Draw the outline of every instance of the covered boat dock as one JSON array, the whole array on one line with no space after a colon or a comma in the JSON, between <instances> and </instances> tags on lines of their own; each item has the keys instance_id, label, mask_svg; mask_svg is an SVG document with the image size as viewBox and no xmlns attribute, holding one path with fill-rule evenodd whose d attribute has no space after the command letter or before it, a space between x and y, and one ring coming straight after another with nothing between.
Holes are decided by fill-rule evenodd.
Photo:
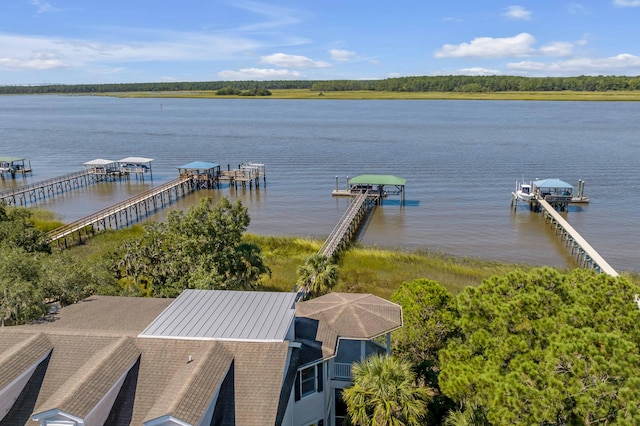
<instances>
[{"instance_id":1,"label":"covered boat dock","mask_svg":"<svg viewBox=\"0 0 640 426\"><path fill-rule=\"evenodd\" d=\"M121 174L118 163L117 161L104 159L96 159L83 163L85 171L92 173L98 176L104 176L108 177L115 176L120 176Z\"/></svg>"},{"instance_id":2,"label":"covered boat dock","mask_svg":"<svg viewBox=\"0 0 640 426\"><path fill-rule=\"evenodd\" d=\"M552 207L561 211L565 211L571 202L573 197L573 186L570 184L559 179L549 179L537 180L532 182L533 190L536 199L546 200Z\"/></svg>"},{"instance_id":3,"label":"covered boat dock","mask_svg":"<svg viewBox=\"0 0 640 426\"><path fill-rule=\"evenodd\" d=\"M32 171L30 161L24 158L20 157L0 156L0 177L4 178L5 174L9 172L13 178L18 173L26 174Z\"/></svg>"},{"instance_id":4,"label":"covered boat dock","mask_svg":"<svg viewBox=\"0 0 640 426\"><path fill-rule=\"evenodd\" d=\"M336 175L336 188L331 194L335 196L355 196L361 193L368 192L369 196L377 197L381 200L389 195L400 195L400 204L404 206L405 198L405 189L406 179L397 177L392 175L385 175L365 174L354 177L350 179L347 176L346 184L347 188L343 190L338 189L338 178Z\"/></svg>"},{"instance_id":5,"label":"covered boat dock","mask_svg":"<svg viewBox=\"0 0 640 426\"><path fill-rule=\"evenodd\" d=\"M214 188L218 187L219 180L221 173L221 168L220 164L201 161L196 161L178 167L178 170L180 178L191 178L197 188Z\"/></svg>"},{"instance_id":6,"label":"covered boat dock","mask_svg":"<svg viewBox=\"0 0 640 426\"><path fill-rule=\"evenodd\" d=\"M128 176L135 173L136 177L140 177L144 178L144 174L149 173L152 179L153 177L151 166L153 159L141 157L128 157L117 161L119 165L120 172Z\"/></svg>"}]
</instances>

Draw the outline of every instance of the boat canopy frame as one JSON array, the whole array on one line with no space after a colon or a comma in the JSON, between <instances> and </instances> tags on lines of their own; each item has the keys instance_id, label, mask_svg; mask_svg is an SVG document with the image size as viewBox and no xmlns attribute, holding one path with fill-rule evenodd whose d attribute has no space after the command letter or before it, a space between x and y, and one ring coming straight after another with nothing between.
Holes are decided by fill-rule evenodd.
<instances>
[{"instance_id":1,"label":"boat canopy frame","mask_svg":"<svg viewBox=\"0 0 640 426\"><path fill-rule=\"evenodd\" d=\"M390 175L365 174L363 175L355 176L349 180L349 187L351 192L360 191L363 189L368 189L378 193L381 197L386 194L400 195L401 201L401 205L404 205L405 197L405 191L406 179ZM386 185L395 188L391 191L385 190Z\"/></svg>"}]
</instances>

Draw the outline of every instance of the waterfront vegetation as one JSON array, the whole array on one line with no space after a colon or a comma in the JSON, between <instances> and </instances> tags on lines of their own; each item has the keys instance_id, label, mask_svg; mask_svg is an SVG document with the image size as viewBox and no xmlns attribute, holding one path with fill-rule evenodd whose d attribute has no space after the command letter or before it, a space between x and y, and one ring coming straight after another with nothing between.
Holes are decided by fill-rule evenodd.
<instances>
[{"instance_id":1,"label":"waterfront vegetation","mask_svg":"<svg viewBox=\"0 0 640 426\"><path fill-rule=\"evenodd\" d=\"M336 291L373 293L402 305L404 327L392 333L393 356L377 358L354 366L354 386L344 391L352 423L365 425L372 416L387 425L398 419L408 424L465 425L532 424L638 424L640 420L640 335L636 328L640 315L636 300L640 291L639 277L627 275L617 278L587 270L561 271L551 268L506 264L478 259L457 258L440 253L400 251L354 245L341 253L335 266L317 254L322 242L306 238L246 235L249 218L245 206L224 199L214 206L206 198L186 212L171 211L166 223L148 222L118 231L106 231L67 250L51 249L43 231L59 226L59 221L50 211L0 207L0 325L16 325L45 315L51 301L66 306L93 294L174 297L184 288L219 288L291 291L298 280L327 271L326 283Z\"/></svg>"},{"instance_id":2,"label":"waterfront vegetation","mask_svg":"<svg viewBox=\"0 0 640 426\"><path fill-rule=\"evenodd\" d=\"M446 76L421 76L403 77L374 80L297 80L241 81L174 82L59 85L0 86L0 94L67 94L104 95L128 97L155 97L221 98L225 97L299 99L494 99L517 100L581 100L600 101L604 100L629 101L640 101L640 76L587 76L538 78L517 76L472 76L450 75Z\"/></svg>"},{"instance_id":3,"label":"waterfront vegetation","mask_svg":"<svg viewBox=\"0 0 640 426\"><path fill-rule=\"evenodd\" d=\"M250 97L252 99L306 99L329 100L495 100L550 101L640 101L640 91L611 91L601 92L579 91L549 91L545 92L535 91L489 92L414 92L392 91L369 91L363 90L318 92L307 89L273 89L270 96ZM182 92L142 92L110 93L105 95L124 98L182 98L217 99L248 98L247 96L235 95L217 95L215 91L186 91Z\"/></svg>"}]
</instances>

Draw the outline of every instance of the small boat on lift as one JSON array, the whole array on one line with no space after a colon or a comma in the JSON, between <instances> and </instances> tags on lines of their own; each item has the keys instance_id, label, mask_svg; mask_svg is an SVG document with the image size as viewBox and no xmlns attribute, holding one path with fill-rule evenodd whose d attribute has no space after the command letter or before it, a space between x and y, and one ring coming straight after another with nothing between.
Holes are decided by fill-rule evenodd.
<instances>
[{"instance_id":1,"label":"small boat on lift","mask_svg":"<svg viewBox=\"0 0 640 426\"><path fill-rule=\"evenodd\" d=\"M534 193L533 188L531 183L516 182L516 188L514 192L512 192L512 198L516 201L523 201L527 202L532 200L534 197Z\"/></svg>"},{"instance_id":2,"label":"small boat on lift","mask_svg":"<svg viewBox=\"0 0 640 426\"><path fill-rule=\"evenodd\" d=\"M584 190L585 180L579 179L578 186L577 196L573 194L573 186L558 179L540 179L525 184L524 178L521 182L516 182L516 189L512 193L512 205L515 206L519 202L525 202L532 203L539 199L543 199L562 211L566 209L569 204L584 204L589 203L590 199L584 195Z\"/></svg>"}]
</instances>

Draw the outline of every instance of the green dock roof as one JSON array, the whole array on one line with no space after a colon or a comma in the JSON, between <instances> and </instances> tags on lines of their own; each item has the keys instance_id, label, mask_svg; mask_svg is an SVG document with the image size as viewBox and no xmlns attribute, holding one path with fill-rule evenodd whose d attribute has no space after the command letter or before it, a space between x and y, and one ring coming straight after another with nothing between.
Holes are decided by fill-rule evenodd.
<instances>
[{"instance_id":1,"label":"green dock roof","mask_svg":"<svg viewBox=\"0 0 640 426\"><path fill-rule=\"evenodd\" d=\"M405 185L406 179L397 177L392 175L382 175L364 174L366 175L361 175L351 178L349 182L351 184L378 185Z\"/></svg>"},{"instance_id":2,"label":"green dock roof","mask_svg":"<svg viewBox=\"0 0 640 426\"><path fill-rule=\"evenodd\" d=\"M0 162L4 162L9 163L16 161L20 161L25 160L25 158L19 157L1 156L0 157Z\"/></svg>"}]
</instances>

